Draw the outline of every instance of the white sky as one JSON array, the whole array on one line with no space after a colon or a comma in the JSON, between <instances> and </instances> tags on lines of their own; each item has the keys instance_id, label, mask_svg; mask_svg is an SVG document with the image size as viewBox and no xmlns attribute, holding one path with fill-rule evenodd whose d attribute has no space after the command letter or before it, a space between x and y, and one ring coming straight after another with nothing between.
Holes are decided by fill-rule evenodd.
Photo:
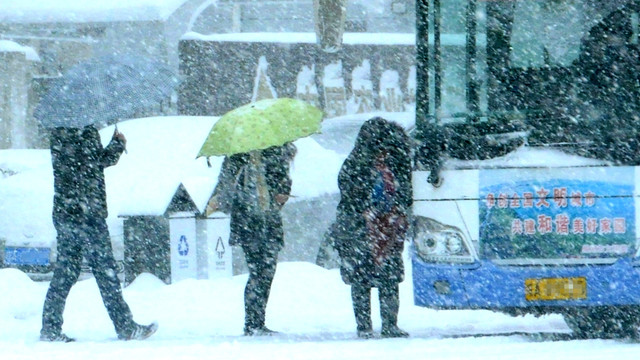
<instances>
[{"instance_id":1,"label":"white sky","mask_svg":"<svg viewBox=\"0 0 640 360\"><path fill-rule=\"evenodd\" d=\"M143 323L158 320L161 328L156 335L146 341L118 342L93 279L82 281L72 289L66 308L64 331L80 340L74 344L43 343L37 341L42 305L48 282L32 282L25 274L13 269L0 269L0 359L120 359L344 359L520 359L629 359L637 357L639 345L610 340L540 342L522 335L477 337L464 335L518 332L569 332L560 316L531 317L511 317L486 311L439 311L412 306L411 266L407 260L407 279L401 286L401 307L399 325L412 333L411 339L357 341L348 287L342 283L337 270L325 270L308 263L280 263L268 309L267 324L285 335L268 338L243 338L241 334L243 316L242 297L246 275L214 280L186 280L168 286L147 273L123 291L137 321ZM221 159L214 159L210 169L202 159L194 159L200 144L215 118L176 118L122 122L118 127L127 136L129 151L117 166L107 170L110 216L110 226L117 229L120 213L156 213L165 206L179 183L185 183L198 206L202 207L215 183ZM18 174L0 178L0 238L47 244L55 236L51 222L52 178L50 160L47 150L1 150L0 167ZM100 1L70 0L0 0L0 22L35 22L69 21L74 22L164 19L186 0L122 0ZM346 154L324 148L315 140L307 138L297 141L298 153L292 171L295 193L299 200L337 191L335 176ZM527 161L554 162L558 153L522 151L494 162L516 163ZM325 123L325 135L345 125L352 129L361 119L353 116ZM380 41L414 44L412 36L400 35L397 39L378 35ZM374 328L379 331L378 302L374 292L373 310ZM372 41L345 34L345 43ZM304 34L293 41L315 42L312 34ZM395 115L400 123L410 124L412 115ZM373 0L368 4L372 11L380 11L381 0ZM113 129L105 129L101 134L108 139ZM275 39L273 35L266 35L264 40Z\"/></svg>"}]
</instances>

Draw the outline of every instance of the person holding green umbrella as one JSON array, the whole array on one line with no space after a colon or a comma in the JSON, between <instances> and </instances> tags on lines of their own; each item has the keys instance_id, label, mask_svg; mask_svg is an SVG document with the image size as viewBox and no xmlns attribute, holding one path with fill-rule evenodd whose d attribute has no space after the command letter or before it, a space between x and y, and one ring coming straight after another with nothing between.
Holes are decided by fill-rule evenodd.
<instances>
[{"instance_id":1,"label":"person holding green umbrella","mask_svg":"<svg viewBox=\"0 0 640 360\"><path fill-rule=\"evenodd\" d=\"M296 154L296 147L290 142L318 131L322 113L314 107L297 100L284 98L263 100L241 107L226 114L214 125L198 156L225 155L215 190L207 205L206 216L218 210L230 214L231 222L230 244L242 246L249 271L249 276L244 295L245 314L244 335L249 336L271 335L276 333L265 326L265 313L272 282L275 274L278 254L284 245L284 237L281 210L289 197L292 183L289 173L290 163Z\"/></svg>"}]
</instances>

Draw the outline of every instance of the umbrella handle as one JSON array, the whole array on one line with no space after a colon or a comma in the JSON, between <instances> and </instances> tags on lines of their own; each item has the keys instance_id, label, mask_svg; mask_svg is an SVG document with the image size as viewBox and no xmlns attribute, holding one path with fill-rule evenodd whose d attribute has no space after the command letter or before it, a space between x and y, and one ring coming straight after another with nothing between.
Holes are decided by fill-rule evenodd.
<instances>
[{"instance_id":1,"label":"umbrella handle","mask_svg":"<svg viewBox=\"0 0 640 360\"><path fill-rule=\"evenodd\" d=\"M114 125L114 137L117 134L119 134L118 128L118 124L117 121ZM128 154L128 151L126 147L126 143L124 146L124 150L125 154Z\"/></svg>"}]
</instances>

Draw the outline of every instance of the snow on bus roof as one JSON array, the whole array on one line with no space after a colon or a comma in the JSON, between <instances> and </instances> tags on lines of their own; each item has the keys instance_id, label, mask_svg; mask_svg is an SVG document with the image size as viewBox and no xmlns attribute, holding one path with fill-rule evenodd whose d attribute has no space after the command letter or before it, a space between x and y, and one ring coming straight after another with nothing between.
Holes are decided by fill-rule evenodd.
<instances>
[{"instance_id":1,"label":"snow on bus roof","mask_svg":"<svg viewBox=\"0 0 640 360\"><path fill-rule=\"evenodd\" d=\"M502 156L484 160L467 160L449 159L445 164L445 169L501 168L528 167L550 167L585 166L608 165L606 161L584 157L567 153L558 148L521 146L514 151Z\"/></svg>"}]
</instances>

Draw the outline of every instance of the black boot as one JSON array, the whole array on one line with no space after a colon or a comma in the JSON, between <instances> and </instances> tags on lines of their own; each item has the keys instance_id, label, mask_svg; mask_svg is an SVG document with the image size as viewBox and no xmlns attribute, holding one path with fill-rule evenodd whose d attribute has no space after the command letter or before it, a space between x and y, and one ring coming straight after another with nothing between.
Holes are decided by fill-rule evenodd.
<instances>
[{"instance_id":1,"label":"black boot","mask_svg":"<svg viewBox=\"0 0 640 360\"><path fill-rule=\"evenodd\" d=\"M381 336L384 338L405 338L409 337L409 333L401 329L396 325L383 325L381 332Z\"/></svg>"},{"instance_id":2,"label":"black boot","mask_svg":"<svg viewBox=\"0 0 640 360\"><path fill-rule=\"evenodd\" d=\"M357 326L357 334L359 338L367 339L375 337L374 336L371 319L371 304L370 293L371 289L354 284L351 289L352 299Z\"/></svg>"},{"instance_id":3,"label":"black boot","mask_svg":"<svg viewBox=\"0 0 640 360\"><path fill-rule=\"evenodd\" d=\"M266 309L270 293L271 285L275 274L277 261L277 250L269 248L255 248L251 246L243 246L247 264L249 271L249 275L244 292L245 323L243 332L245 336L270 336L278 333L270 329L265 326Z\"/></svg>"},{"instance_id":4,"label":"black boot","mask_svg":"<svg viewBox=\"0 0 640 360\"><path fill-rule=\"evenodd\" d=\"M399 309L399 289L398 284L389 286L381 287L380 286L379 291L380 306L382 322L381 336L387 338L402 338L409 337L408 333L397 326L397 321Z\"/></svg>"},{"instance_id":5,"label":"black boot","mask_svg":"<svg viewBox=\"0 0 640 360\"><path fill-rule=\"evenodd\" d=\"M265 326L257 327L258 328L246 327L245 325L244 331L244 335L247 336L270 336L278 334L278 332L270 329Z\"/></svg>"}]
</instances>

